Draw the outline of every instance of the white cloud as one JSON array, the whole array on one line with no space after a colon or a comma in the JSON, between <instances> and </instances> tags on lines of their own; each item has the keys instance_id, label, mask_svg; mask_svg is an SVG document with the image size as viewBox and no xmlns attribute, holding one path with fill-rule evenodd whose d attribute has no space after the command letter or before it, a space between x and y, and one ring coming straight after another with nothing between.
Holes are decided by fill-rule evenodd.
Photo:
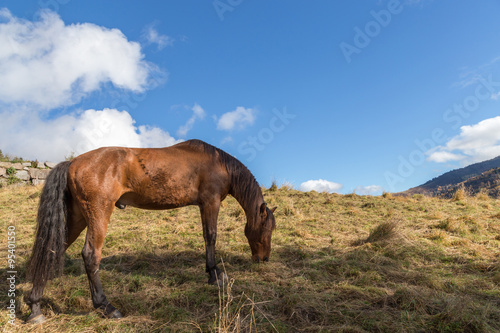
<instances>
[{"instance_id":1,"label":"white cloud","mask_svg":"<svg viewBox=\"0 0 500 333\"><path fill-rule=\"evenodd\" d=\"M465 165L490 159L500 155L500 116L487 119L474 125L464 126L460 127L461 133L450 139L445 146L440 146L428 152L429 156L427 160L441 163L460 160Z\"/></svg>"},{"instance_id":2,"label":"white cloud","mask_svg":"<svg viewBox=\"0 0 500 333\"><path fill-rule=\"evenodd\" d=\"M494 100L498 100L500 97L500 92L496 92L498 93L492 93L491 95L491 99Z\"/></svg>"},{"instance_id":3,"label":"white cloud","mask_svg":"<svg viewBox=\"0 0 500 333\"><path fill-rule=\"evenodd\" d=\"M32 22L14 17L7 9L0 9L0 148L6 153L30 159L59 161L72 153L78 154L103 146L152 147L170 146L178 141L160 128L145 125L136 127L135 121L128 112L111 109L78 111L53 117L49 111L55 108L71 106L93 91L97 91L112 85L125 91L142 92L151 87L152 74L159 74L155 66L145 61L139 43L129 41L118 29L109 29L88 23L65 25L58 15L50 11L43 11L39 21Z\"/></svg>"},{"instance_id":4,"label":"white cloud","mask_svg":"<svg viewBox=\"0 0 500 333\"><path fill-rule=\"evenodd\" d=\"M32 22L15 17L6 9L0 9L0 91L0 101L7 103L17 103L30 104L40 108L47 109L74 104L87 94L100 88L103 83L110 82L116 87L139 92L144 91L147 87L147 80L151 73L156 70L155 66L145 61L139 43L129 41L119 29L110 29L88 23L65 25L58 15L50 11L42 11L40 21Z\"/></svg>"},{"instance_id":5,"label":"white cloud","mask_svg":"<svg viewBox=\"0 0 500 333\"><path fill-rule=\"evenodd\" d=\"M148 125L142 125L138 127L138 132L140 143L139 147L145 148L164 147L170 146L177 143L178 143L184 140L178 140L174 138L167 132L157 127L152 126Z\"/></svg>"},{"instance_id":6,"label":"white cloud","mask_svg":"<svg viewBox=\"0 0 500 333\"><path fill-rule=\"evenodd\" d=\"M461 73L459 75L459 81L455 82L453 85L461 88L465 88L481 81L482 77L486 76L498 67L498 65L500 62L500 55L487 62L482 64L475 68L464 67L460 68Z\"/></svg>"},{"instance_id":7,"label":"white cloud","mask_svg":"<svg viewBox=\"0 0 500 333\"><path fill-rule=\"evenodd\" d=\"M96 148L104 146L149 147L160 147L169 146L178 142L166 132L156 127L142 126L136 127L135 122L128 112L113 109L95 110L90 109L83 112L64 116L52 120L44 121L33 115L19 117L0 114L6 126L1 125L8 131L0 131L0 140L4 152L12 152L17 155L30 159L60 161L73 152L77 155Z\"/></svg>"},{"instance_id":8,"label":"white cloud","mask_svg":"<svg viewBox=\"0 0 500 333\"><path fill-rule=\"evenodd\" d=\"M334 193L334 192L338 192L342 189L343 185L338 183L328 181L326 180L321 179L317 180L311 180L304 182L299 186L299 190L302 191L307 192L312 191Z\"/></svg>"},{"instance_id":9,"label":"white cloud","mask_svg":"<svg viewBox=\"0 0 500 333\"><path fill-rule=\"evenodd\" d=\"M174 39L166 35L162 35L158 33L158 31L154 28L154 24L151 24L144 29L143 33L143 37L147 42L149 44L157 44L158 50L161 50L167 46L172 46L174 42Z\"/></svg>"},{"instance_id":10,"label":"white cloud","mask_svg":"<svg viewBox=\"0 0 500 333\"><path fill-rule=\"evenodd\" d=\"M357 186L354 192L357 194L362 195L378 195L382 194L383 190L383 189L381 186L377 185L370 185L368 186Z\"/></svg>"},{"instance_id":11,"label":"white cloud","mask_svg":"<svg viewBox=\"0 0 500 333\"><path fill-rule=\"evenodd\" d=\"M187 134L192 128L194 124L197 120L201 120L204 119L205 115L205 111L203 109L199 104L195 103L191 110L193 111L193 115L192 116L186 123L186 124L180 127L177 132L177 135L181 137L185 137Z\"/></svg>"},{"instance_id":12,"label":"white cloud","mask_svg":"<svg viewBox=\"0 0 500 333\"><path fill-rule=\"evenodd\" d=\"M217 130L223 130L230 131L236 128L241 129L249 125L253 124L256 118L256 110L251 108L246 108L239 106L234 111L228 112L222 115L219 119L217 123Z\"/></svg>"},{"instance_id":13,"label":"white cloud","mask_svg":"<svg viewBox=\"0 0 500 333\"><path fill-rule=\"evenodd\" d=\"M465 156L459 154L455 154L448 151L439 150L444 148L440 147L438 150L430 154L427 160L430 161L438 163L445 163L451 161L457 161L461 160L465 158Z\"/></svg>"},{"instance_id":14,"label":"white cloud","mask_svg":"<svg viewBox=\"0 0 500 333\"><path fill-rule=\"evenodd\" d=\"M232 143L234 141L232 137L230 136L225 137L223 140L222 140L220 144L223 145L228 143Z\"/></svg>"}]
</instances>

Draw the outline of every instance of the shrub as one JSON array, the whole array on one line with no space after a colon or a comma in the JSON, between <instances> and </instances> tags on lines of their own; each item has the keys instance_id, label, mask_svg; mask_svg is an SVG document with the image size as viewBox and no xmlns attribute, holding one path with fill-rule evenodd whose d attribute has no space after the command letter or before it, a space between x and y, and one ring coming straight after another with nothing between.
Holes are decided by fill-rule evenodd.
<instances>
[{"instance_id":1,"label":"shrub","mask_svg":"<svg viewBox=\"0 0 500 333\"><path fill-rule=\"evenodd\" d=\"M3 154L3 153L0 149L0 160L1 162L5 162L20 163L25 161L21 158L17 157L12 157L7 154Z\"/></svg>"},{"instance_id":2,"label":"shrub","mask_svg":"<svg viewBox=\"0 0 500 333\"><path fill-rule=\"evenodd\" d=\"M65 161L71 161L76 157L74 152L71 152L70 155L66 156L65 157Z\"/></svg>"},{"instance_id":3,"label":"shrub","mask_svg":"<svg viewBox=\"0 0 500 333\"><path fill-rule=\"evenodd\" d=\"M15 175L16 171L17 170L13 167L9 167L6 171L8 176L11 177Z\"/></svg>"},{"instance_id":4,"label":"shrub","mask_svg":"<svg viewBox=\"0 0 500 333\"><path fill-rule=\"evenodd\" d=\"M7 184L10 185L20 182L21 180L15 176L16 172L16 169L12 167L10 167L6 170L8 177Z\"/></svg>"}]
</instances>

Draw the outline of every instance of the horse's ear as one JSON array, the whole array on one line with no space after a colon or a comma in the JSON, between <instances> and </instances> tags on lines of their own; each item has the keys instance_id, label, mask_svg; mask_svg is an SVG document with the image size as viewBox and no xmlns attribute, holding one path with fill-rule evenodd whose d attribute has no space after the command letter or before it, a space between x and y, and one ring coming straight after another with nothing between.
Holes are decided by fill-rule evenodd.
<instances>
[{"instance_id":1,"label":"horse's ear","mask_svg":"<svg viewBox=\"0 0 500 333\"><path fill-rule=\"evenodd\" d=\"M267 217L267 211L266 209L267 207L265 203L263 203L260 207L260 215L262 220L265 220Z\"/></svg>"},{"instance_id":2,"label":"horse's ear","mask_svg":"<svg viewBox=\"0 0 500 333\"><path fill-rule=\"evenodd\" d=\"M275 208L270 209L273 214L274 212L277 208L278 207L273 207Z\"/></svg>"}]
</instances>

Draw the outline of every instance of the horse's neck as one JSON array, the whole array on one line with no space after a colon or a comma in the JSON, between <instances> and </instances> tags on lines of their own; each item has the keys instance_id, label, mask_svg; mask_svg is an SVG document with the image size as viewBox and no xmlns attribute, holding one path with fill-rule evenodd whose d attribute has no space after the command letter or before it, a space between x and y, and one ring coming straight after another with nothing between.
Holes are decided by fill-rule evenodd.
<instances>
[{"instance_id":1,"label":"horse's neck","mask_svg":"<svg viewBox=\"0 0 500 333\"><path fill-rule=\"evenodd\" d=\"M264 202L263 199L258 201L259 202L255 201L254 203L250 203L238 200L238 199L239 198L235 197L238 202L245 212L246 217L249 224L253 225L256 220L257 220L258 214L258 210L261 204Z\"/></svg>"},{"instance_id":2,"label":"horse's neck","mask_svg":"<svg viewBox=\"0 0 500 333\"><path fill-rule=\"evenodd\" d=\"M251 177L249 182L245 177L246 181L241 181L242 177L232 177L233 181L232 187L232 191L231 195L236 199L245 212L248 221L251 225L257 220L258 210L261 205L264 201L262 193L260 187L251 174L250 175Z\"/></svg>"}]
</instances>

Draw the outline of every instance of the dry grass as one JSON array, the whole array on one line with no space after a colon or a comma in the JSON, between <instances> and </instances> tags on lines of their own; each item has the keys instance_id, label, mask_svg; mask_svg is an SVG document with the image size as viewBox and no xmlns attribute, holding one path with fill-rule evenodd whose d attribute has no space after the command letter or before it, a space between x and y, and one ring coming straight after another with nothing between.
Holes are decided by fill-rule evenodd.
<instances>
[{"instance_id":1,"label":"dry grass","mask_svg":"<svg viewBox=\"0 0 500 333\"><path fill-rule=\"evenodd\" d=\"M478 193L477 192L475 196L478 200L485 201L489 201L490 197L488 194L487 190L483 189L481 189Z\"/></svg>"},{"instance_id":2,"label":"dry grass","mask_svg":"<svg viewBox=\"0 0 500 333\"><path fill-rule=\"evenodd\" d=\"M451 200L454 202L467 200L466 199L470 196L469 195L464 187L465 186L462 186L458 188L453 195Z\"/></svg>"},{"instance_id":3,"label":"dry grass","mask_svg":"<svg viewBox=\"0 0 500 333\"><path fill-rule=\"evenodd\" d=\"M388 199L392 199L395 197L389 192L383 192L382 197Z\"/></svg>"},{"instance_id":4,"label":"dry grass","mask_svg":"<svg viewBox=\"0 0 500 333\"><path fill-rule=\"evenodd\" d=\"M0 188L0 238L7 239L8 226L16 226L16 268L18 272L16 324L11 327L6 321L8 299L6 292L0 294L2 304L0 326L3 331L24 332L288 332L500 332L500 202L489 198L465 196L450 200L422 197L403 198L387 194L379 197L300 192L286 187L265 190L265 198L270 206L276 206L277 229L273 236L273 249L270 263L255 264L250 261L250 250L244 234L245 217L235 200L227 198L220 212L217 254L230 278L222 288L206 285L208 277L204 271L204 246L198 208L194 207L168 211L144 211L128 207L113 214L108 230L100 272L103 286L108 298L126 317L119 321L103 319L92 310L87 279L80 255L84 234L68 249L64 275L49 282L43 301L43 310L48 320L42 327L22 325L30 310L22 299L31 287L25 280L25 264L32 245L39 187ZM5 282L7 269L2 268L0 278ZM7 249L2 245L3 257L7 258Z\"/></svg>"},{"instance_id":5,"label":"dry grass","mask_svg":"<svg viewBox=\"0 0 500 333\"><path fill-rule=\"evenodd\" d=\"M383 222L375 227L370 233L366 241L367 243L371 243L383 241L387 241L394 238L398 237L398 231L401 221L392 220L391 221Z\"/></svg>"}]
</instances>

